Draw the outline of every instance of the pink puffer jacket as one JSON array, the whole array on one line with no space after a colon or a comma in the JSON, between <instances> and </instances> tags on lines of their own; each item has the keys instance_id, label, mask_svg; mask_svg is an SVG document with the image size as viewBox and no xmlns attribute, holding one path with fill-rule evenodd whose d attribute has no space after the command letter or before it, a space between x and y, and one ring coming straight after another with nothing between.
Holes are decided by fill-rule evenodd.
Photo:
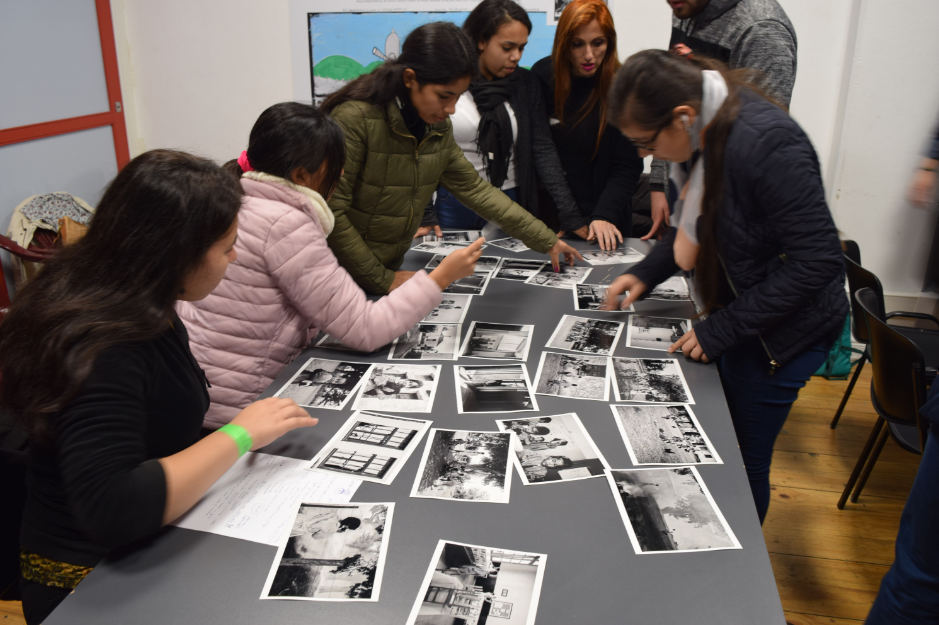
<instances>
[{"instance_id":1,"label":"pink puffer jacket","mask_svg":"<svg viewBox=\"0 0 939 625\"><path fill-rule=\"evenodd\" d=\"M246 196L239 218L236 261L229 265L224 280L206 299L196 302L178 302L176 310L188 329L192 352L207 374L212 402L204 426L215 429L231 421L241 409L257 398L321 329L355 350L370 352L406 332L442 301L440 287L421 270L399 288L377 301L371 301L337 261L327 244L320 218L310 198L281 184L241 179Z\"/></svg>"}]
</instances>

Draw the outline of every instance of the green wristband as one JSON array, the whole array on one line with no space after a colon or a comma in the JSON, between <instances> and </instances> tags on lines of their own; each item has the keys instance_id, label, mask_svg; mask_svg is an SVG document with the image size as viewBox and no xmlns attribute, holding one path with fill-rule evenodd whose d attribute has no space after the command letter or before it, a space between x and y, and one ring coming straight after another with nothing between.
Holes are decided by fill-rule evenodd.
<instances>
[{"instance_id":1,"label":"green wristband","mask_svg":"<svg viewBox=\"0 0 939 625\"><path fill-rule=\"evenodd\" d=\"M218 429L218 431L226 434L234 441L238 448L239 452L239 457L243 455L250 450L253 445L253 441L251 436L245 428L239 425L229 423Z\"/></svg>"}]
</instances>

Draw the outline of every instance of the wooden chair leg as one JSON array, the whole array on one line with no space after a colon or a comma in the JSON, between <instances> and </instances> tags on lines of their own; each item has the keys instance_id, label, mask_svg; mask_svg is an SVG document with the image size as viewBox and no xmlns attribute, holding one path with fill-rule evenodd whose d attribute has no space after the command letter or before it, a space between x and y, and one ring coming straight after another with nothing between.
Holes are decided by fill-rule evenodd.
<instances>
[{"instance_id":1,"label":"wooden chair leg","mask_svg":"<svg viewBox=\"0 0 939 625\"><path fill-rule=\"evenodd\" d=\"M880 435L868 461L850 498L851 503L856 503L861 492L867 481L888 437L889 427L884 427Z\"/></svg>"},{"instance_id":2,"label":"wooden chair leg","mask_svg":"<svg viewBox=\"0 0 939 625\"><path fill-rule=\"evenodd\" d=\"M865 350L857 362L854 374L853 375L845 392L842 400L830 425L830 429L835 429L849 398L858 379L862 369L867 359L867 351Z\"/></svg>"},{"instance_id":3,"label":"wooden chair leg","mask_svg":"<svg viewBox=\"0 0 939 625\"><path fill-rule=\"evenodd\" d=\"M873 448L882 429L884 428L885 420L878 416L877 420L856 464L837 505L838 509L843 509L848 498Z\"/></svg>"}]
</instances>

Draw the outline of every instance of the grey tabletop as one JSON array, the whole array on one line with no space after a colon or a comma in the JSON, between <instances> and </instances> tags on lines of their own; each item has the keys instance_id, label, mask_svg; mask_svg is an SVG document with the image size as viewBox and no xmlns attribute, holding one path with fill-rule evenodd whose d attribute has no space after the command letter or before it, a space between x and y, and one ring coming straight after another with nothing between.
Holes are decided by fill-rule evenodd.
<instances>
[{"instance_id":1,"label":"grey tabletop","mask_svg":"<svg viewBox=\"0 0 939 625\"><path fill-rule=\"evenodd\" d=\"M396 502L379 602L371 603L264 601L258 599L276 552L275 547L170 526L141 544L113 553L94 570L45 622L49 625L198 623L202 624L265 623L404 624L440 539L510 550L548 554L537 618L538 625L609 624L613 623L726 625L785 624L779 596L716 367L682 359L681 365L696 403L693 410L725 464L698 466L700 474L743 548L738 550L636 555L605 478L524 487L514 471L510 504L458 503L409 497L423 447L423 441L390 486L363 482L352 500L363 502ZM473 320L536 325L526 368L533 379L542 350L564 313L625 321L628 315L574 311L571 291L492 279L484 296L474 298L463 327L464 334ZM576 412L613 469L633 466L607 403L538 396L539 412L517 414L524 417ZM344 411L317 411L320 425L290 433L262 451L308 460L330 439L351 414L351 401ZM495 419L512 415L458 415L451 363L445 363L431 415L433 427L496 431ZM264 396L275 393L309 357L347 358L349 353L311 348L299 356L270 387ZM659 302L638 303L636 311L686 318L695 312L689 303ZM607 283L623 271L623 265L594 267L586 283ZM625 347L624 333L615 350L614 356L669 357L666 353ZM431 258L429 254L410 252L402 269L419 269ZM512 258L546 258L530 251L515 254L490 246L483 253ZM356 357L356 361L386 362L387 349ZM630 239L627 244L644 253L649 244ZM585 242L576 243L580 250L598 249Z\"/></svg>"}]
</instances>

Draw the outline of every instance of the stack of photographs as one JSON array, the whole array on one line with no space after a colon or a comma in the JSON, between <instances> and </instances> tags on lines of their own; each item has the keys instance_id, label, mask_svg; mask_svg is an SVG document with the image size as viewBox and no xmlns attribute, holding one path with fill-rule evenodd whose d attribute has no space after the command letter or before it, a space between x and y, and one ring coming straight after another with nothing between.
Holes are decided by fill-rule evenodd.
<instances>
[{"instance_id":1,"label":"stack of photographs","mask_svg":"<svg viewBox=\"0 0 939 625\"><path fill-rule=\"evenodd\" d=\"M333 410L342 410L366 376L373 365L366 363L362 363L312 358L273 396L293 399L300 406Z\"/></svg>"},{"instance_id":2,"label":"stack of photographs","mask_svg":"<svg viewBox=\"0 0 939 625\"><path fill-rule=\"evenodd\" d=\"M622 436L633 465L719 464L723 463L689 406L682 404L660 404L656 405L610 405L615 421Z\"/></svg>"},{"instance_id":3,"label":"stack of photographs","mask_svg":"<svg viewBox=\"0 0 939 625\"><path fill-rule=\"evenodd\" d=\"M547 263L544 267L525 281L525 283L540 286L556 288L570 289L573 285L583 283L592 270L591 268L561 264L558 272L555 272L551 263Z\"/></svg>"},{"instance_id":4,"label":"stack of photographs","mask_svg":"<svg viewBox=\"0 0 939 625\"><path fill-rule=\"evenodd\" d=\"M606 291L609 285L577 284L572 287L575 310L586 311L614 313L623 312L634 312L634 306L630 306L628 311L624 311L618 308L613 311L604 311L600 309L604 302L606 297Z\"/></svg>"},{"instance_id":5,"label":"stack of photographs","mask_svg":"<svg viewBox=\"0 0 939 625\"><path fill-rule=\"evenodd\" d=\"M470 306L472 295L451 293L443 296L440 304L435 307L422 321L432 323L462 323Z\"/></svg>"},{"instance_id":6,"label":"stack of photographs","mask_svg":"<svg viewBox=\"0 0 939 625\"><path fill-rule=\"evenodd\" d=\"M376 364L360 388L359 393L353 405L353 409L378 411L427 413L431 412L442 365Z\"/></svg>"},{"instance_id":7,"label":"stack of photographs","mask_svg":"<svg viewBox=\"0 0 939 625\"><path fill-rule=\"evenodd\" d=\"M713 499L695 467L653 468L624 470L616 469L610 470L607 475L612 492L633 547L637 554L706 551L742 548Z\"/></svg>"},{"instance_id":8,"label":"stack of photographs","mask_svg":"<svg viewBox=\"0 0 939 625\"><path fill-rule=\"evenodd\" d=\"M600 320L568 315L564 315L548 342L547 347L580 352L603 355L611 355L624 326L622 322Z\"/></svg>"},{"instance_id":9,"label":"stack of photographs","mask_svg":"<svg viewBox=\"0 0 939 625\"><path fill-rule=\"evenodd\" d=\"M692 397L678 360L674 359L654 359L612 358L613 388L617 402L664 403L672 403L691 404L695 403Z\"/></svg>"},{"instance_id":10,"label":"stack of photographs","mask_svg":"<svg viewBox=\"0 0 939 625\"><path fill-rule=\"evenodd\" d=\"M491 256L481 256L476 263L476 269L490 271L494 272L498 270L503 259L501 257ZM430 271L436 268L445 257L443 254L436 254L425 266L425 270Z\"/></svg>"},{"instance_id":11,"label":"stack of photographs","mask_svg":"<svg viewBox=\"0 0 939 625\"><path fill-rule=\"evenodd\" d=\"M517 253L525 251L529 249L521 240L509 237L511 238L507 238L490 241L488 243L493 246L512 252Z\"/></svg>"},{"instance_id":12,"label":"stack of photographs","mask_svg":"<svg viewBox=\"0 0 939 625\"><path fill-rule=\"evenodd\" d=\"M441 540L435 550L406 625L496 625L503 623L534 625L541 591L546 555L542 554L504 550Z\"/></svg>"},{"instance_id":13,"label":"stack of photographs","mask_svg":"<svg viewBox=\"0 0 939 625\"><path fill-rule=\"evenodd\" d=\"M631 347L667 351L671 345L680 339L691 327L691 320L637 315L632 315L629 320L626 339L626 346Z\"/></svg>"},{"instance_id":14,"label":"stack of photographs","mask_svg":"<svg viewBox=\"0 0 939 625\"><path fill-rule=\"evenodd\" d=\"M397 474L433 422L357 410L346 422L333 437L312 460L309 469L320 473L337 474L387 485L392 483Z\"/></svg>"},{"instance_id":15,"label":"stack of photographs","mask_svg":"<svg viewBox=\"0 0 939 625\"><path fill-rule=\"evenodd\" d=\"M571 413L546 417L496 421L500 430L514 432L516 436L513 459L522 481L525 485L575 480L601 476L610 468L576 414Z\"/></svg>"},{"instance_id":16,"label":"stack of photographs","mask_svg":"<svg viewBox=\"0 0 939 625\"><path fill-rule=\"evenodd\" d=\"M361 503L337 504L299 502L294 520L279 547L271 570L265 583L260 599L281 599L319 601L378 601L386 555L394 503Z\"/></svg>"},{"instance_id":17,"label":"stack of photographs","mask_svg":"<svg viewBox=\"0 0 939 625\"><path fill-rule=\"evenodd\" d=\"M389 360L456 360L458 356L458 350L461 331L461 324L419 323L393 342L388 356Z\"/></svg>"},{"instance_id":18,"label":"stack of photographs","mask_svg":"<svg viewBox=\"0 0 939 625\"><path fill-rule=\"evenodd\" d=\"M676 301L691 301L689 285L687 281L684 277L674 276L657 285L646 297L646 299L653 300Z\"/></svg>"},{"instance_id":19,"label":"stack of photographs","mask_svg":"<svg viewBox=\"0 0 939 625\"><path fill-rule=\"evenodd\" d=\"M595 356L542 352L534 384L536 394L579 399L609 401L609 390L608 377L610 372L609 359L603 356Z\"/></svg>"},{"instance_id":20,"label":"stack of photographs","mask_svg":"<svg viewBox=\"0 0 939 625\"><path fill-rule=\"evenodd\" d=\"M465 357L504 360L516 360L527 361L534 325L518 325L482 322L473 321L471 325L460 350L460 356Z\"/></svg>"},{"instance_id":21,"label":"stack of photographs","mask_svg":"<svg viewBox=\"0 0 939 625\"><path fill-rule=\"evenodd\" d=\"M509 457L512 450L512 432L480 432L438 429L434 428L430 432L415 482L412 488L411 497L470 502L509 503L511 481Z\"/></svg>"},{"instance_id":22,"label":"stack of photographs","mask_svg":"<svg viewBox=\"0 0 939 625\"><path fill-rule=\"evenodd\" d=\"M502 279L520 281L524 282L544 268L544 267L550 263L540 260L516 259L503 259L499 269L493 277L498 279Z\"/></svg>"},{"instance_id":23,"label":"stack of photographs","mask_svg":"<svg viewBox=\"0 0 939 625\"><path fill-rule=\"evenodd\" d=\"M630 264L639 262L646 257L634 249L627 247L627 248L614 250L582 252L583 259L592 265L597 266L625 264Z\"/></svg>"},{"instance_id":24,"label":"stack of photographs","mask_svg":"<svg viewBox=\"0 0 939 625\"><path fill-rule=\"evenodd\" d=\"M481 413L493 413L537 411L538 407L531 386L527 371L523 364L503 364L488 366L454 366L458 410L458 414Z\"/></svg>"},{"instance_id":25,"label":"stack of photographs","mask_svg":"<svg viewBox=\"0 0 939 625\"><path fill-rule=\"evenodd\" d=\"M476 269L474 273L454 281L448 287L443 290L443 294L454 294L483 295L492 275L493 272Z\"/></svg>"}]
</instances>

